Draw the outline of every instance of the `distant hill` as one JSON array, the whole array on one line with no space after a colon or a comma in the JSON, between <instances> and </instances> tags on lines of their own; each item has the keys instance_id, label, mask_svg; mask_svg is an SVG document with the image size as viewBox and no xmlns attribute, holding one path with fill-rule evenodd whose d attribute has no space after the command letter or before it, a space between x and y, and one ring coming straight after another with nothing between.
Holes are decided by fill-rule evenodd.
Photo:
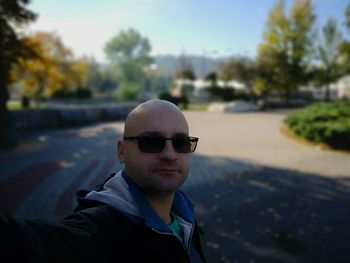
<instances>
[{"instance_id":1,"label":"distant hill","mask_svg":"<svg viewBox=\"0 0 350 263\"><path fill-rule=\"evenodd\" d=\"M209 73L214 71L218 71L219 65L223 62L229 59L226 57L213 58L205 57L197 55L185 55L186 60L192 67L197 78L202 78ZM180 67L181 56L175 55L158 55L153 57L154 59L154 63L157 65L158 71L165 75L170 77L174 75L175 73ZM109 63L100 63L101 70L104 70L109 67Z\"/></svg>"},{"instance_id":2,"label":"distant hill","mask_svg":"<svg viewBox=\"0 0 350 263\"><path fill-rule=\"evenodd\" d=\"M220 63L228 59L226 58L219 58L215 59L196 55L186 55L185 60L191 64L195 74L197 78L202 78L208 74L208 73L213 71L217 71ZM180 56L170 55L159 55L154 57L154 61L160 71L169 76L173 76L176 71L180 66Z\"/></svg>"}]
</instances>

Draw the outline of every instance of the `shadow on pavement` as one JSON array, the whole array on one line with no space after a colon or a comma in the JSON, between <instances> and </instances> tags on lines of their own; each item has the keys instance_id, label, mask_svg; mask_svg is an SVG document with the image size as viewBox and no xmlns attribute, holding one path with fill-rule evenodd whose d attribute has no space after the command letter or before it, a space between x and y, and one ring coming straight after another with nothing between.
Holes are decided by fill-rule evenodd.
<instances>
[{"instance_id":1,"label":"shadow on pavement","mask_svg":"<svg viewBox=\"0 0 350 263\"><path fill-rule=\"evenodd\" d=\"M193 186L184 187L184 191L188 193L196 205L198 220L205 233L204 243L205 251L209 262L350 262L350 178L329 178L311 174L271 167L261 166L239 172L227 172L218 177L215 168L211 170L213 179ZM215 162L221 165L220 169L245 164L235 159L216 157L196 156L195 163L205 165Z\"/></svg>"},{"instance_id":2,"label":"shadow on pavement","mask_svg":"<svg viewBox=\"0 0 350 263\"><path fill-rule=\"evenodd\" d=\"M195 203L199 222L205 233L203 242L208 262L319 262L350 262L350 177L329 178L322 176L277 168L260 166L236 159L194 154L192 161L191 173L183 189ZM114 143L116 138L116 130L111 128L100 129L74 130L63 134L54 132L44 135L44 147L38 147L33 151L16 152L0 156L1 173L0 180L0 209L7 210L20 217L35 217L46 218L67 213L74 207L74 193L79 189L89 188L99 183L113 171L120 169L115 159Z\"/></svg>"},{"instance_id":3,"label":"shadow on pavement","mask_svg":"<svg viewBox=\"0 0 350 263\"><path fill-rule=\"evenodd\" d=\"M113 171L120 169L120 165L116 160L115 146L117 138L122 134L110 127L101 127L97 125L87 128L79 128L60 130L44 131L32 133L28 139L29 145L40 145L36 147L21 147L16 150L0 155L0 210L19 218L50 218L68 213L75 207L75 192L82 188L89 189L103 181Z\"/></svg>"}]
</instances>

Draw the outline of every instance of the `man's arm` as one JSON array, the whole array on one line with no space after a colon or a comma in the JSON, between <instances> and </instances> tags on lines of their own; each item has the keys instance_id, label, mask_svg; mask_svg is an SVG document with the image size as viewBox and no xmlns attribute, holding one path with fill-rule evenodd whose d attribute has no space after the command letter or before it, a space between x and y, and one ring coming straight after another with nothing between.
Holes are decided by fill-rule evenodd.
<instances>
[{"instance_id":1,"label":"man's arm","mask_svg":"<svg viewBox=\"0 0 350 263\"><path fill-rule=\"evenodd\" d=\"M95 245L92 237L94 228L93 223L85 216L79 213L74 214L59 222L51 222L40 220L36 220L18 221L9 216L0 213L0 254L1 262L87 262L95 260L98 257Z\"/></svg>"}]
</instances>

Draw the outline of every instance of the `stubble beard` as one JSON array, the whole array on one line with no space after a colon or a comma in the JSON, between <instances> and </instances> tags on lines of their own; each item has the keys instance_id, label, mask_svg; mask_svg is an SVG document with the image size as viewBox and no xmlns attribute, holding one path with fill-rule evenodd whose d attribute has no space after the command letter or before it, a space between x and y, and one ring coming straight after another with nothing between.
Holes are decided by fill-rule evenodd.
<instances>
[{"instance_id":1,"label":"stubble beard","mask_svg":"<svg viewBox=\"0 0 350 263\"><path fill-rule=\"evenodd\" d=\"M158 167L159 168L152 169L149 173L147 177L147 182L145 182L148 186L149 190L150 190L155 193L162 194L170 194L175 192L185 181L187 177L188 173L188 169L184 170L179 167L175 167L177 168L173 170L162 169Z\"/></svg>"}]
</instances>

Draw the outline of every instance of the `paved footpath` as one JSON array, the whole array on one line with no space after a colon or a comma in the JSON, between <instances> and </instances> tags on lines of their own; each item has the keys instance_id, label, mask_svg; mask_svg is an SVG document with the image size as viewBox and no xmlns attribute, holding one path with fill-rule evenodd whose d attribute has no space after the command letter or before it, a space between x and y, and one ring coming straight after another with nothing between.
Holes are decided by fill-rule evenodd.
<instances>
[{"instance_id":1,"label":"paved footpath","mask_svg":"<svg viewBox=\"0 0 350 263\"><path fill-rule=\"evenodd\" d=\"M191 160L191 171L183 190L188 193L195 204L199 223L205 232L204 247L209 262L350 262L350 155L324 150L294 142L281 134L280 127L286 112L280 111L236 114L185 112L191 127L191 135L200 137L199 145ZM77 190L90 188L100 182L113 171L120 169L115 153L116 141L121 135L123 123L108 123L91 126L54 131L42 131L25 135L19 148L12 152L0 154L0 208L19 218L49 218L66 214L75 207L74 195Z\"/></svg>"}]
</instances>

